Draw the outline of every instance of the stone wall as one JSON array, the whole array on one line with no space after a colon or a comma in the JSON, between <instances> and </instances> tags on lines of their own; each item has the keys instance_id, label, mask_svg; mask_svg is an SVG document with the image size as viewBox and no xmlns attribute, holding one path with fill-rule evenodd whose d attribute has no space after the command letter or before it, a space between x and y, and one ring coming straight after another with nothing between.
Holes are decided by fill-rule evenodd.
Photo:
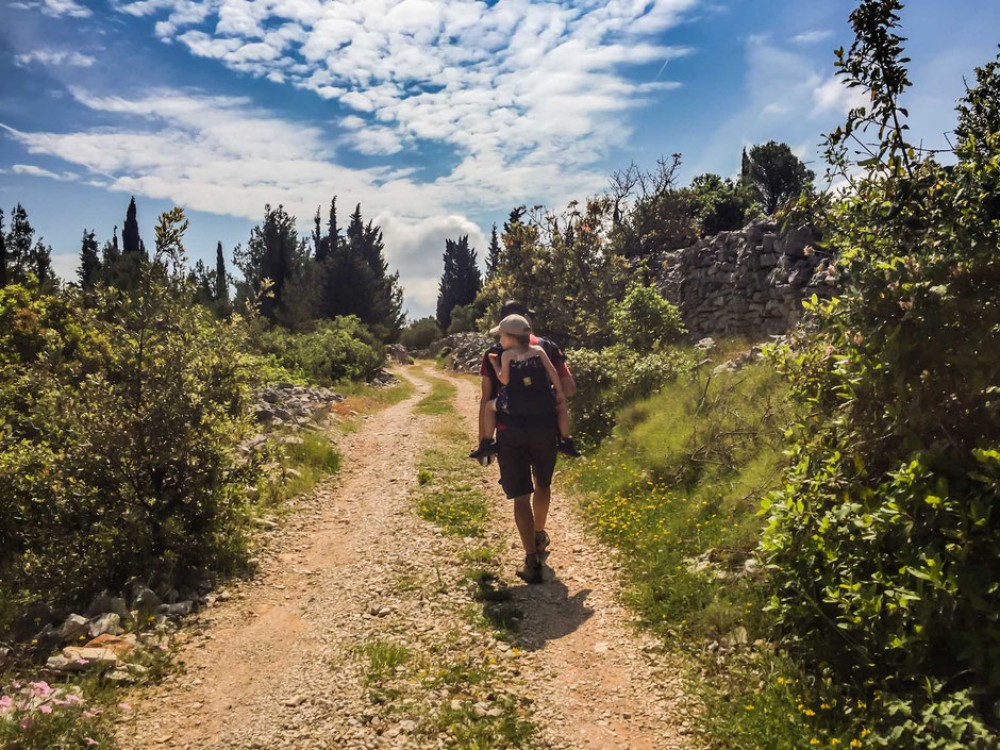
<instances>
[{"instance_id":1,"label":"stone wall","mask_svg":"<svg viewBox=\"0 0 1000 750\"><path fill-rule=\"evenodd\" d=\"M704 239L688 248L655 256L652 264L660 294L678 306L690 334L695 338L713 335L733 335L755 337L785 333L798 321L801 315L801 301L815 294L823 299L832 296L836 289L835 275L829 252L816 247L819 237L811 227L803 226L781 233L775 224L757 221L737 232L725 232Z\"/></svg>"}]
</instances>

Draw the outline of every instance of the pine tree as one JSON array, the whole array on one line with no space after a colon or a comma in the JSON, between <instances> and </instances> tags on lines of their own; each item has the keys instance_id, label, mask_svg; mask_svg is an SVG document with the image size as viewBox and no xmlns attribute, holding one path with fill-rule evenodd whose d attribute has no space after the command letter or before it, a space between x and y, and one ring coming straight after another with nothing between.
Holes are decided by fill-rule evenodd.
<instances>
[{"instance_id":1,"label":"pine tree","mask_svg":"<svg viewBox=\"0 0 1000 750\"><path fill-rule=\"evenodd\" d=\"M224 306L228 306L229 302L229 293L228 282L222 244L220 240L217 245L215 278L214 281L214 300Z\"/></svg>"},{"instance_id":2,"label":"pine tree","mask_svg":"<svg viewBox=\"0 0 1000 750\"><path fill-rule=\"evenodd\" d=\"M137 219L137 210L134 197L133 196L128 207L122 234L123 250L126 255L130 253L142 253L145 258L145 250L140 237Z\"/></svg>"},{"instance_id":3,"label":"pine tree","mask_svg":"<svg viewBox=\"0 0 1000 750\"><path fill-rule=\"evenodd\" d=\"M468 234L456 241L447 239L444 257L444 269L440 283L436 314L438 326L446 332L452 323L452 312L456 306L472 304L483 285L475 250L470 248L468 242Z\"/></svg>"},{"instance_id":4,"label":"pine tree","mask_svg":"<svg viewBox=\"0 0 1000 750\"><path fill-rule=\"evenodd\" d=\"M51 248L40 239L34 242L34 230L22 205L18 204L12 214L11 228L4 240L4 253L5 283L25 281L29 274L34 276L40 284L48 284L54 282L54 274L51 267Z\"/></svg>"},{"instance_id":5,"label":"pine tree","mask_svg":"<svg viewBox=\"0 0 1000 750\"><path fill-rule=\"evenodd\" d=\"M34 230L29 221L26 211L19 202L11 215L11 227L7 239L7 248L12 280L21 280L30 258L34 234Z\"/></svg>"},{"instance_id":6,"label":"pine tree","mask_svg":"<svg viewBox=\"0 0 1000 750\"><path fill-rule=\"evenodd\" d=\"M498 237L497 230L497 225L494 223L492 228L486 264L486 279L491 280L497 275L500 269L501 257L501 248Z\"/></svg>"},{"instance_id":7,"label":"pine tree","mask_svg":"<svg viewBox=\"0 0 1000 750\"><path fill-rule=\"evenodd\" d=\"M34 274L40 284L47 285L55 282L54 272L51 265L51 256L52 250L51 246L46 245L40 237L32 249L29 258L28 267L30 272Z\"/></svg>"},{"instance_id":8,"label":"pine tree","mask_svg":"<svg viewBox=\"0 0 1000 750\"><path fill-rule=\"evenodd\" d=\"M101 262L98 252L98 245L94 231L84 230L82 241L80 259L80 266L77 273L80 281L81 288L88 289L92 287L96 281L101 269Z\"/></svg>"},{"instance_id":9,"label":"pine tree","mask_svg":"<svg viewBox=\"0 0 1000 750\"><path fill-rule=\"evenodd\" d=\"M805 164L793 153L787 144L770 141L768 143L752 147L747 154L747 176L750 187L755 191L766 215L773 215L779 206L796 197L809 185L814 177L814 173L806 168Z\"/></svg>"}]
</instances>

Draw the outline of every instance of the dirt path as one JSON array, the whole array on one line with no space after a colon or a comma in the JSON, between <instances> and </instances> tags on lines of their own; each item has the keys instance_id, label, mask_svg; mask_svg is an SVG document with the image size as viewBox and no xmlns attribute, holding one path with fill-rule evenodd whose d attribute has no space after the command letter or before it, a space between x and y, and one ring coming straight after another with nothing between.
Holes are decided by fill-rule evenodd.
<instances>
[{"instance_id":1,"label":"dirt path","mask_svg":"<svg viewBox=\"0 0 1000 750\"><path fill-rule=\"evenodd\" d=\"M470 621L471 596L456 561L482 547L482 540L450 538L412 513L418 456L434 443L436 418L415 413L416 404L431 389L427 378L441 375L410 367L400 374L416 384L416 395L367 419L360 430L341 439L345 469L337 478L320 485L284 527L272 534L255 581L234 585L187 630L178 670L156 687L134 697L130 718L120 726L119 739L126 750L158 748L229 749L447 747L467 729L455 717L483 718L513 733L507 713L527 714L538 729L529 746L565 748L689 748L691 726L677 671L653 641L635 635L620 604L611 556L584 536L566 498L556 491L550 525L556 577L539 586L510 586L524 618L515 648ZM478 479L495 504L488 540L504 544L506 579L519 561L509 508L496 487L495 467L488 467ZM457 409L472 436L479 385L466 378L447 376L458 387ZM397 678L393 689L381 689L379 679ZM436 736L427 727L443 727Z\"/></svg>"},{"instance_id":2,"label":"dirt path","mask_svg":"<svg viewBox=\"0 0 1000 750\"><path fill-rule=\"evenodd\" d=\"M527 651L523 658L527 672L543 676L536 699L539 716L543 719L542 734L555 746L598 748L627 748L659 750L694 747L688 738L693 727L692 705L684 695L678 665L661 653L657 640L637 634L632 625L632 618L620 603L620 589L614 555L585 534L573 502L563 491L557 469L547 530L553 540L545 584L512 588L526 616L519 636ZM510 505L498 487L492 493L495 518L506 525L501 532L512 541L506 545L506 569L513 571L524 557L516 540ZM480 391L478 381L453 376L448 378L458 386L458 408L471 434L475 434ZM493 466L486 471L495 483L497 471Z\"/></svg>"}]
</instances>

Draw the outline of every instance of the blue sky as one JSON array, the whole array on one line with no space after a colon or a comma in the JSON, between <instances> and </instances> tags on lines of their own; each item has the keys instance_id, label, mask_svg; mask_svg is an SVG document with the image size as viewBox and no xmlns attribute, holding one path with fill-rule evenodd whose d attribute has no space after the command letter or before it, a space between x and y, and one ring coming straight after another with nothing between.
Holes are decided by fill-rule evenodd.
<instances>
[{"instance_id":1,"label":"blue sky","mask_svg":"<svg viewBox=\"0 0 1000 750\"><path fill-rule=\"evenodd\" d=\"M315 210L337 194L342 222L356 203L384 229L390 266L400 270L411 318L433 312L445 238L467 234L482 256L491 225L520 203L557 209L606 189L609 174L633 162L649 168L661 154L683 153L682 183L706 171L733 175L743 146L773 139L786 142L821 175L817 144L856 100L834 77L833 49L850 43L849 0L615 0L570 2L441 0L4 0L0 8L0 208L22 202L38 232L53 246L58 271L72 277L84 228L95 229L102 243L122 221L130 195L135 194L145 243L152 247L152 226L162 210L183 205L191 221L186 243L192 260L213 258L217 240L228 251L247 238L267 203L286 205L307 233ZM992 0L922 0L907 3L902 17L914 86L908 98L912 130L929 147L942 147L954 122L953 107L973 69L994 57L1000 37L1000 4Z\"/></svg>"}]
</instances>

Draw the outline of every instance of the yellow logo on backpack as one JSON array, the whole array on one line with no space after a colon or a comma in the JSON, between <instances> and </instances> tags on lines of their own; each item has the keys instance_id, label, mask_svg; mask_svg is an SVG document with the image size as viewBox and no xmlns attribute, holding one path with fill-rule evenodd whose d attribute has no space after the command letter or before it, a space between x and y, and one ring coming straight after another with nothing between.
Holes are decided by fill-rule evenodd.
<instances>
[{"instance_id":1,"label":"yellow logo on backpack","mask_svg":"<svg viewBox=\"0 0 1000 750\"><path fill-rule=\"evenodd\" d=\"M530 376L525 376L522 380L524 386L529 388L532 384L532 380Z\"/></svg>"}]
</instances>

